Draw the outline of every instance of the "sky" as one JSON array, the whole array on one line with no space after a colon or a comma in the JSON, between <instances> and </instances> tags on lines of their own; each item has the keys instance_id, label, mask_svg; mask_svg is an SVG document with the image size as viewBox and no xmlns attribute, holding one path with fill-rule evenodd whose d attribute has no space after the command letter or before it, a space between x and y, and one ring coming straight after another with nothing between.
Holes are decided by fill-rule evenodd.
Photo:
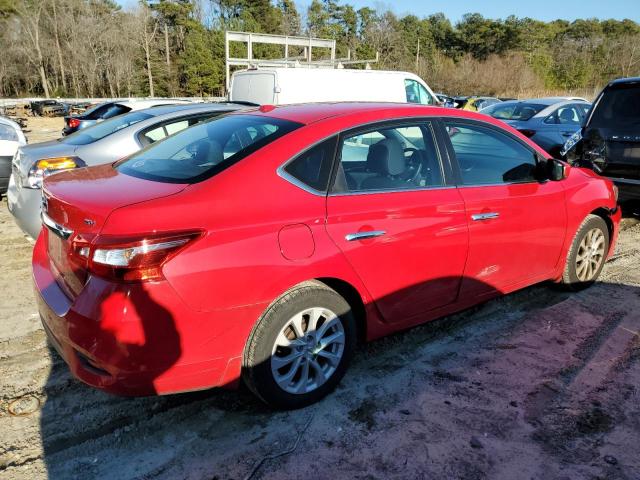
<instances>
[{"instance_id":1,"label":"sky","mask_svg":"<svg viewBox=\"0 0 640 480\"><path fill-rule=\"evenodd\" d=\"M373 7L379 10L390 10L401 16L409 13L422 17L442 11L453 22L460 20L465 13L479 13L488 18L504 18L512 14L521 17L529 17L540 20L547 21L558 19L563 19L571 21L577 18L593 18L606 19L611 18L621 20L627 18L640 23L640 0L444 0L403 0L387 1L365 0L346 0L338 3L353 5L356 9L366 6ZM296 4L306 8L312 0L297 0Z\"/></svg>"}]
</instances>

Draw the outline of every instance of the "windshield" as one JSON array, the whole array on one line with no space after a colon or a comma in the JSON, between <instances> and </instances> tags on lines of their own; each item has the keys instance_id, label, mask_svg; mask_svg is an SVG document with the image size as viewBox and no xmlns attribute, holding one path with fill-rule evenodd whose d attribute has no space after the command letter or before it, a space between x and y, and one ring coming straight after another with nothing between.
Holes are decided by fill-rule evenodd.
<instances>
[{"instance_id":1,"label":"windshield","mask_svg":"<svg viewBox=\"0 0 640 480\"><path fill-rule=\"evenodd\" d=\"M525 121L530 119L535 115L547 107L549 105L530 103L519 102L515 103L498 103L482 110L482 113L489 115L497 119L504 120L512 120Z\"/></svg>"},{"instance_id":2,"label":"windshield","mask_svg":"<svg viewBox=\"0 0 640 480\"><path fill-rule=\"evenodd\" d=\"M589 127L620 129L631 127L635 129L640 125L640 84L630 84L628 85L621 85L608 89L603 92L602 96L595 107L589 122Z\"/></svg>"},{"instance_id":3,"label":"windshield","mask_svg":"<svg viewBox=\"0 0 640 480\"><path fill-rule=\"evenodd\" d=\"M280 137L300 127L301 124L275 118L249 115L229 115L204 122L166 139L145 149L117 164L117 171L140 178L169 183L195 183L211 177Z\"/></svg>"},{"instance_id":4,"label":"windshield","mask_svg":"<svg viewBox=\"0 0 640 480\"><path fill-rule=\"evenodd\" d=\"M136 111L107 120L85 129L79 130L72 134L59 140L60 142L71 145L86 145L106 137L122 129L134 124L152 117L153 116L142 111Z\"/></svg>"}]
</instances>

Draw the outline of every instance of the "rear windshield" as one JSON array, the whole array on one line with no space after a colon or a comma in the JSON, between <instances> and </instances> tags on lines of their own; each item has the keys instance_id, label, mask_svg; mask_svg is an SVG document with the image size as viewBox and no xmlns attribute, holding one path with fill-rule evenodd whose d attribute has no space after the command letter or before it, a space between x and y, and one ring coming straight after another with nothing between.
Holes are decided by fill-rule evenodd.
<instances>
[{"instance_id":1,"label":"rear windshield","mask_svg":"<svg viewBox=\"0 0 640 480\"><path fill-rule=\"evenodd\" d=\"M59 140L62 143L73 145L86 145L106 137L122 129L134 124L152 117L150 114L139 111L129 113L102 122L88 128L79 130L70 135Z\"/></svg>"},{"instance_id":2,"label":"rear windshield","mask_svg":"<svg viewBox=\"0 0 640 480\"><path fill-rule=\"evenodd\" d=\"M116 165L117 171L143 179L170 183L196 183L212 176L266 145L301 126L300 124L280 119L250 115L229 115L204 122L168 138L137 153Z\"/></svg>"},{"instance_id":3,"label":"rear windshield","mask_svg":"<svg viewBox=\"0 0 640 480\"><path fill-rule=\"evenodd\" d=\"M94 120L101 119L106 119L114 117L121 114L129 112L131 108L120 104L110 103L105 103L107 104L102 104L92 109L87 111L82 114L82 118Z\"/></svg>"},{"instance_id":4,"label":"rear windshield","mask_svg":"<svg viewBox=\"0 0 640 480\"><path fill-rule=\"evenodd\" d=\"M482 113L489 115L497 119L504 120L513 120L524 121L528 120L548 106L541 104L518 102L520 103L508 103L510 104L498 103L482 110Z\"/></svg>"},{"instance_id":5,"label":"rear windshield","mask_svg":"<svg viewBox=\"0 0 640 480\"><path fill-rule=\"evenodd\" d=\"M633 127L637 128L640 123L640 84L632 84L628 85L621 85L605 90L602 96L595 107L591 118L589 122L589 127L600 128L613 128L618 129L628 127Z\"/></svg>"}]
</instances>

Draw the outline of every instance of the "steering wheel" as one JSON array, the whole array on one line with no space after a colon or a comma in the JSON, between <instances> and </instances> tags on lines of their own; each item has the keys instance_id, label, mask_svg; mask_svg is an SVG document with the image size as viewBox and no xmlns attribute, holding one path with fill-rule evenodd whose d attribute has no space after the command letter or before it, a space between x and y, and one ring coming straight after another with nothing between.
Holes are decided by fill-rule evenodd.
<instances>
[{"instance_id":1,"label":"steering wheel","mask_svg":"<svg viewBox=\"0 0 640 480\"><path fill-rule=\"evenodd\" d=\"M404 180L408 183L415 183L419 177L422 169L422 162L419 154L415 155L416 152L419 152L419 149L412 147L407 147L402 150L406 157L409 153L406 166L406 170L402 175L403 180Z\"/></svg>"}]
</instances>

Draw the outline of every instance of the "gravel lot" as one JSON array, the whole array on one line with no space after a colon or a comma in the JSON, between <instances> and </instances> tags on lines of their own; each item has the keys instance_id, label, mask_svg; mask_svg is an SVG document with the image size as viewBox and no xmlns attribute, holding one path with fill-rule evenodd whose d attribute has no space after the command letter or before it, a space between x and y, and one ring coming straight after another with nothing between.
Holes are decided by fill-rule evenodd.
<instances>
[{"instance_id":1,"label":"gravel lot","mask_svg":"<svg viewBox=\"0 0 640 480\"><path fill-rule=\"evenodd\" d=\"M245 392L211 391L154 398L124 399L97 392L72 379L62 361L49 349L37 315L30 284L30 243L23 238L2 201L0 212L0 479L80 478L161 479L321 478L398 479L438 478L491 479L640 479L640 226L634 218L626 218L616 254L606 266L598 285L577 294L570 294L539 284L473 309L361 347L351 369L336 392L318 405L294 412L271 412Z\"/></svg>"}]
</instances>

